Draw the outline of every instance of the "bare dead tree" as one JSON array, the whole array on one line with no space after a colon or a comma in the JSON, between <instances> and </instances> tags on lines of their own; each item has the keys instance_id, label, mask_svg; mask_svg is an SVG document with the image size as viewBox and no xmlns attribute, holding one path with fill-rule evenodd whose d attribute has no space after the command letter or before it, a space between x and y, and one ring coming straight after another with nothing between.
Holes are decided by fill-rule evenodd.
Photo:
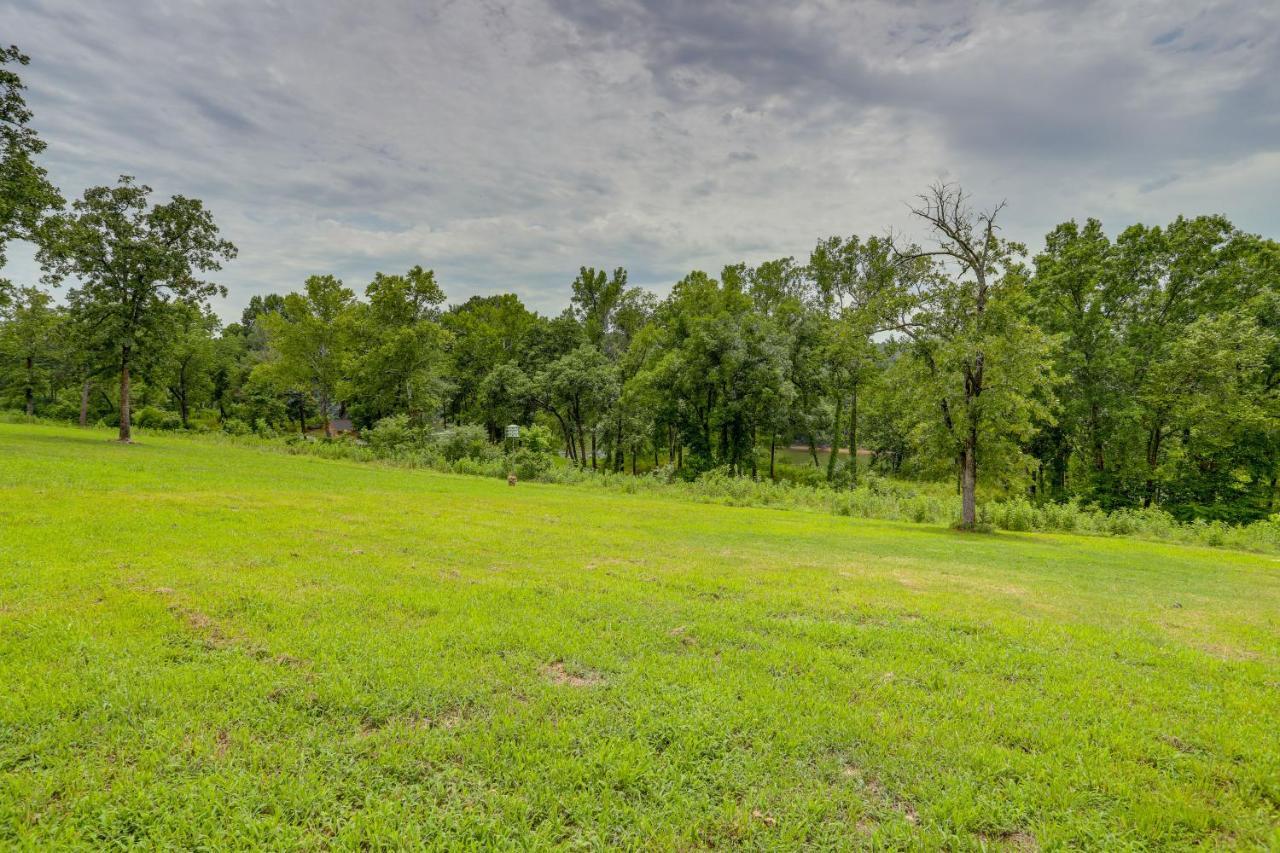
<instances>
[{"instance_id":1,"label":"bare dead tree","mask_svg":"<svg viewBox=\"0 0 1280 853\"><path fill-rule=\"evenodd\" d=\"M1002 275L1012 253L1021 248L999 238L997 220L1006 203L1002 201L986 211L974 211L968 197L958 185L938 182L909 206L911 213L929 225L934 247L927 250L914 245L897 249L897 264L904 269L914 265L918 276L910 283L914 297L903 301L893 328L914 341L927 369L936 374L939 368L934 358L936 344L981 327L994 282ZM977 344L962 360L963 381L960 401L945 395L938 401L943 426L954 441L962 502L962 526L971 530L976 524L976 490L979 456L979 424L973 416L958 417L955 402L961 402L965 414L974 412L986 386L986 352Z\"/></svg>"}]
</instances>

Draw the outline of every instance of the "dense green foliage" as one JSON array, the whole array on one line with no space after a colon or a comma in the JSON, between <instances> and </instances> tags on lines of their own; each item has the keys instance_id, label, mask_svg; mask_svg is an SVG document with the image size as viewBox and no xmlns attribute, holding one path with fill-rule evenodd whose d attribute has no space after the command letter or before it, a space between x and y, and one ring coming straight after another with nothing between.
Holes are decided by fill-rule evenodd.
<instances>
[{"instance_id":1,"label":"dense green foliage","mask_svg":"<svg viewBox=\"0 0 1280 853\"><path fill-rule=\"evenodd\" d=\"M1179 218L1165 227L1131 226L1112 238L1095 220L1060 224L1037 253L1000 236L1001 205L976 210L956 185L932 186L913 207L922 240L856 236L820 238L804 261L789 257L685 275L664 297L629 283L626 270L583 267L567 288L568 306L556 317L539 316L510 293L450 303L432 271L418 265L402 274L377 273L361 293L330 274L312 275L297 292L255 295L237 323L221 326L209 303L224 290L208 277L236 254L199 200L178 196L159 204L132 178L88 190L66 211L32 159L41 152L13 65L27 60L14 49L0 55L6 169L25 178L1 184L0 241L19 235L36 241L48 284L69 283L61 306L32 283L0 290L0 405L40 416L118 425L121 439L129 440L133 409L148 426L364 441L380 426L424 432L475 424L497 449L509 424L551 431L555 447L543 450L596 473L667 470L690 482L709 471L853 491L865 474L955 485L962 527L984 525L979 499L1167 512L1178 519L1244 524L1269 518L1280 508L1280 243L1240 231L1222 216ZM797 464L795 448L808 449L808 465Z\"/></svg>"},{"instance_id":2,"label":"dense green foliage","mask_svg":"<svg viewBox=\"0 0 1280 853\"><path fill-rule=\"evenodd\" d=\"M145 847L302 849L418 846L503 847L1023 849L1269 848L1279 844L1279 575L1272 557L1119 539L1042 534L961 535L942 527L683 503L671 495L505 482L273 454L157 433L124 448L104 430L0 424L0 746L0 846L36 849Z\"/></svg>"}]
</instances>

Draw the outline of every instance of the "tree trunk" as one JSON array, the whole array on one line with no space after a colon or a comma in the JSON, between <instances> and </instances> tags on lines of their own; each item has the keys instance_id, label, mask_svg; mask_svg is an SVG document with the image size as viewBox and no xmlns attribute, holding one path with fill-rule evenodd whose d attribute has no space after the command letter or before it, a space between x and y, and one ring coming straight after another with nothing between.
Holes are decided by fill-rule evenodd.
<instances>
[{"instance_id":1,"label":"tree trunk","mask_svg":"<svg viewBox=\"0 0 1280 853\"><path fill-rule=\"evenodd\" d=\"M82 388L80 408L79 425L83 428L87 426L88 405L91 388L91 381L86 378L82 384Z\"/></svg>"},{"instance_id":2,"label":"tree trunk","mask_svg":"<svg viewBox=\"0 0 1280 853\"><path fill-rule=\"evenodd\" d=\"M25 360L27 375L27 382L25 390L25 405L27 417L34 417L34 376L33 357L29 354Z\"/></svg>"},{"instance_id":3,"label":"tree trunk","mask_svg":"<svg viewBox=\"0 0 1280 853\"><path fill-rule=\"evenodd\" d=\"M812 431L808 433L809 443L809 447L813 463L815 468L819 468L820 464L817 451L816 438Z\"/></svg>"},{"instance_id":4,"label":"tree trunk","mask_svg":"<svg viewBox=\"0 0 1280 853\"><path fill-rule=\"evenodd\" d=\"M775 465L776 447L776 432L771 432L770 459L770 478L772 481L776 481Z\"/></svg>"},{"instance_id":5,"label":"tree trunk","mask_svg":"<svg viewBox=\"0 0 1280 853\"><path fill-rule=\"evenodd\" d=\"M181 422L184 429L189 429L189 408L185 389L179 399L180 413Z\"/></svg>"},{"instance_id":6,"label":"tree trunk","mask_svg":"<svg viewBox=\"0 0 1280 853\"><path fill-rule=\"evenodd\" d=\"M856 486L858 478L858 466L859 462L857 438L858 424L858 387L855 382L852 389L851 402L851 409L849 435L850 468L851 472L850 483L851 488Z\"/></svg>"},{"instance_id":7,"label":"tree trunk","mask_svg":"<svg viewBox=\"0 0 1280 853\"><path fill-rule=\"evenodd\" d=\"M576 464L577 460L574 445L572 431L565 421L563 416L554 408L547 406L547 410L551 412L560 425L564 439L565 439L568 459Z\"/></svg>"},{"instance_id":8,"label":"tree trunk","mask_svg":"<svg viewBox=\"0 0 1280 853\"><path fill-rule=\"evenodd\" d=\"M1148 474L1145 485L1146 494L1143 503L1144 508L1156 503L1157 490L1155 474L1159 461L1163 435L1163 427L1158 424L1150 431L1147 448L1147 456Z\"/></svg>"},{"instance_id":9,"label":"tree trunk","mask_svg":"<svg viewBox=\"0 0 1280 853\"><path fill-rule=\"evenodd\" d=\"M836 394L836 406L831 433L831 445L826 476L828 483L833 480L839 450L841 445L840 438L840 424L842 413L842 397Z\"/></svg>"},{"instance_id":10,"label":"tree trunk","mask_svg":"<svg viewBox=\"0 0 1280 853\"><path fill-rule=\"evenodd\" d=\"M594 427L591 434L591 464L593 471L597 469L597 455L596 432Z\"/></svg>"},{"instance_id":11,"label":"tree trunk","mask_svg":"<svg viewBox=\"0 0 1280 853\"><path fill-rule=\"evenodd\" d=\"M976 434L971 433L965 445L962 456L961 475L962 514L961 525L963 529L971 530L976 527L976 487L977 471L976 448Z\"/></svg>"},{"instance_id":12,"label":"tree trunk","mask_svg":"<svg viewBox=\"0 0 1280 853\"><path fill-rule=\"evenodd\" d=\"M326 439L333 439L333 433L331 419L331 407L329 399L325 396L320 398L318 401L323 421L323 433Z\"/></svg>"},{"instance_id":13,"label":"tree trunk","mask_svg":"<svg viewBox=\"0 0 1280 853\"><path fill-rule=\"evenodd\" d=\"M574 406L574 414L575 426L577 431L579 448L580 452L579 459L579 466L585 469L587 460L586 461L587 450L584 431L583 427L582 418L577 406Z\"/></svg>"},{"instance_id":14,"label":"tree trunk","mask_svg":"<svg viewBox=\"0 0 1280 853\"><path fill-rule=\"evenodd\" d=\"M123 344L121 352L120 399L118 441L131 444L130 374L130 363L131 347Z\"/></svg>"}]
</instances>

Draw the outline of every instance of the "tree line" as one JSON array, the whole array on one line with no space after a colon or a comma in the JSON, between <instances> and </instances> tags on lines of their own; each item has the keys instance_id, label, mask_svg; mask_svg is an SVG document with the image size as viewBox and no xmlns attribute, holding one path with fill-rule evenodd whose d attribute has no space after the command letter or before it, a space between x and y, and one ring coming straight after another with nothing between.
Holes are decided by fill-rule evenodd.
<instances>
[{"instance_id":1,"label":"tree line","mask_svg":"<svg viewBox=\"0 0 1280 853\"><path fill-rule=\"evenodd\" d=\"M510 292L449 305L432 269L376 274L359 292L332 275L312 275L294 292L254 296L237 323L220 324L211 304L226 291L212 278L236 253L199 199L153 200L151 189L126 177L65 204L36 161L41 151L15 70L27 60L11 47L0 61L4 137L0 242L22 238L36 244L44 281L0 287L0 404L34 415L113 423L128 442L135 419L148 426L335 436L334 420L350 420L358 433L394 419L420 429L478 423L496 443L507 424L541 425L552 432L568 465L636 473L667 465L688 479L714 469L752 477L802 477L849 489L870 473L952 481L962 497L962 525L974 526L980 490L1096 504L1105 509L1159 505L1181 517L1249 521L1276 512L1280 445L1280 243L1238 230L1222 216L1180 217L1165 226L1132 225L1112 238L1095 219L1058 225L1034 253L1000 233L1001 205L977 209L957 185L933 185L912 205L919 235L837 236L819 240L807 255L688 273L664 297L628 283L627 270L583 266L570 284L568 306L553 317L531 311Z\"/></svg>"}]
</instances>

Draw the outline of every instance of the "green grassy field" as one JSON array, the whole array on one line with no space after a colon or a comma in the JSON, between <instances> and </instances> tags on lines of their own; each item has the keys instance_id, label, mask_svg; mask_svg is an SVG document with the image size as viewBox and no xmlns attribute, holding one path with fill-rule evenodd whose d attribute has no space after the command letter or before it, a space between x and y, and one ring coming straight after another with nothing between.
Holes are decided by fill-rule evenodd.
<instances>
[{"instance_id":1,"label":"green grassy field","mask_svg":"<svg viewBox=\"0 0 1280 853\"><path fill-rule=\"evenodd\" d=\"M149 435L127 448L98 431L0 424L0 846L354 847L358 846L791 847L1101 848L1280 847L1280 562L1271 557L1138 541L1046 535L961 535L942 528L690 503L574 487L520 484L320 460Z\"/></svg>"}]
</instances>

